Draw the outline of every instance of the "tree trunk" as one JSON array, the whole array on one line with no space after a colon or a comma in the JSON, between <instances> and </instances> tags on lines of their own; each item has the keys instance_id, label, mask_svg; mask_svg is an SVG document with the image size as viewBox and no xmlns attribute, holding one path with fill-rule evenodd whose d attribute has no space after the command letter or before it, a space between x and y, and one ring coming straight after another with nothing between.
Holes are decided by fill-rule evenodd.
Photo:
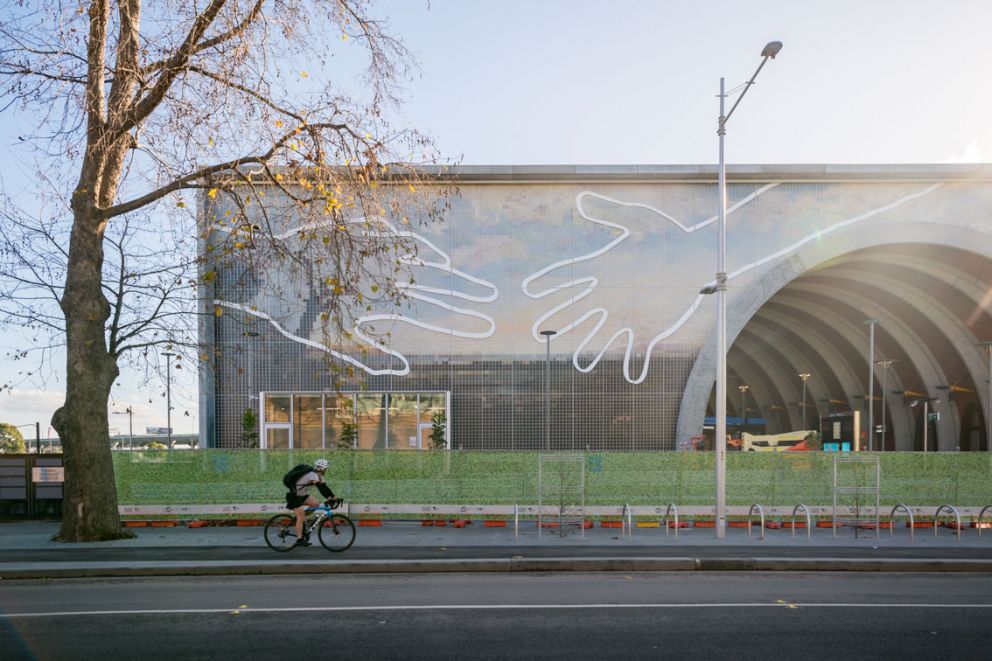
<instances>
[{"instance_id":1,"label":"tree trunk","mask_svg":"<svg viewBox=\"0 0 992 661\"><path fill-rule=\"evenodd\" d=\"M106 222L97 216L94 206L85 203L74 205L74 221L71 235L66 283L61 305L66 322L67 359L65 404L53 415L52 424L59 434L64 448L65 480L64 484L63 521L57 539L64 542L99 541L124 537L117 508L117 496L109 435L108 408L110 390L119 373L116 357L109 352L106 345L105 324L111 309L102 291L103 236Z\"/></svg>"}]
</instances>

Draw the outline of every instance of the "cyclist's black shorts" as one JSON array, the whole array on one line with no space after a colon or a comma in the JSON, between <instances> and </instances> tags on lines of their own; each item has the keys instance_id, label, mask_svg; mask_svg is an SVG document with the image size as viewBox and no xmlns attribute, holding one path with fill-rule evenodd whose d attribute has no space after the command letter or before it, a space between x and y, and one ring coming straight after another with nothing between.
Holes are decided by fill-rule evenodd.
<instances>
[{"instance_id":1,"label":"cyclist's black shorts","mask_svg":"<svg viewBox=\"0 0 992 661\"><path fill-rule=\"evenodd\" d=\"M291 492L287 492L285 497L288 510L289 509L295 509L304 505L307 499L308 495L297 495Z\"/></svg>"}]
</instances>

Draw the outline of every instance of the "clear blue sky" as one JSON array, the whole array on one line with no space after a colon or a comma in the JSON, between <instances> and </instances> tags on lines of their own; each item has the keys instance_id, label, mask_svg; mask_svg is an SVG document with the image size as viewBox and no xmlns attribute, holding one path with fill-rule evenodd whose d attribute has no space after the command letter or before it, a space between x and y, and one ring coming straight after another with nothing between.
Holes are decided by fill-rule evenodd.
<instances>
[{"instance_id":1,"label":"clear blue sky","mask_svg":"<svg viewBox=\"0 0 992 661\"><path fill-rule=\"evenodd\" d=\"M467 164L541 164L715 163L718 78L726 76L728 89L746 81L759 62L759 51L768 40L781 40L785 48L765 69L729 124L726 153L729 163L885 163L984 162L992 160L992 39L992 3L984 0L701 0L690 2L668 0L596 2L589 0L431 0L386 0L378 8L419 59L423 75L406 85L401 121L431 133L443 154ZM62 380L56 377L12 395L0 394L0 419L20 424L41 420L44 434L52 411L61 401ZM161 383L139 389L143 375L124 373L116 400L136 406L135 427L166 426ZM17 164L16 116L2 116L0 174L5 188L24 180ZM174 429L184 433L195 429L196 402L195 383L174 383ZM27 340L7 333L0 343L17 345ZM127 416L114 416L121 433L127 432ZM0 370L17 370L11 363L0 363Z\"/></svg>"}]
</instances>

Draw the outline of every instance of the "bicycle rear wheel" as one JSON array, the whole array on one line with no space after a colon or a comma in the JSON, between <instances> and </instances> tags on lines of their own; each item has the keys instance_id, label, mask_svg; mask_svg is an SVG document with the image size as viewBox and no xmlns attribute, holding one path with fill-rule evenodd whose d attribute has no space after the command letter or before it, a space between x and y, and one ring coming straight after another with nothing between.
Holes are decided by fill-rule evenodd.
<instances>
[{"instance_id":1,"label":"bicycle rear wheel","mask_svg":"<svg viewBox=\"0 0 992 661\"><path fill-rule=\"evenodd\" d=\"M277 514L270 518L266 524L264 530L264 537L268 546L274 550L281 552L286 552L292 549L297 539L295 528L295 516L284 514Z\"/></svg>"},{"instance_id":2,"label":"bicycle rear wheel","mask_svg":"<svg viewBox=\"0 0 992 661\"><path fill-rule=\"evenodd\" d=\"M334 513L329 516L327 520L323 522L318 531L318 538L322 546L332 552L341 552L347 550L353 543L356 535L354 523L346 515Z\"/></svg>"}]
</instances>

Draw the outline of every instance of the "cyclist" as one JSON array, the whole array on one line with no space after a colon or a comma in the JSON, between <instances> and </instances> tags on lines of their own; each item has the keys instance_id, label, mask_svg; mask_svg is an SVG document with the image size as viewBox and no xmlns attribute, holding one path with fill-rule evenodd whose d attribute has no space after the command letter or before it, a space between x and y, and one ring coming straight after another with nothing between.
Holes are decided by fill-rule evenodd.
<instances>
[{"instance_id":1,"label":"cyclist","mask_svg":"<svg viewBox=\"0 0 992 661\"><path fill-rule=\"evenodd\" d=\"M286 499L288 508L294 511L296 516L295 528L297 537L296 546L311 546L309 540L304 536L303 531L306 507L316 507L321 503L309 493L311 487L315 486L326 499L327 503L333 507L341 500L335 498L333 492L324 480L324 474L328 467L328 461L324 459L319 459L314 463L313 470L306 473L296 480L293 490L287 494Z\"/></svg>"}]
</instances>

